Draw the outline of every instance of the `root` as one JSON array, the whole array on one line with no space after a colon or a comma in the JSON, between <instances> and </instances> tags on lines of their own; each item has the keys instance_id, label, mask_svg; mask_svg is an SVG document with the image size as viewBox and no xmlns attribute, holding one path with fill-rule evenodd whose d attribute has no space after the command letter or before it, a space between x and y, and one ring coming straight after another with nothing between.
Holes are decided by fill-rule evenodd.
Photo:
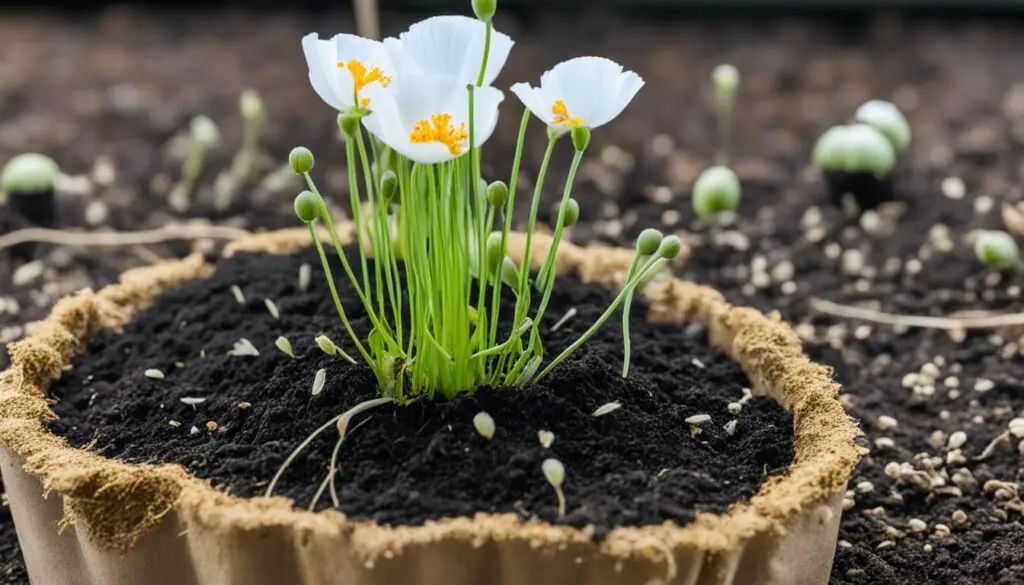
<instances>
[{"instance_id":1,"label":"root","mask_svg":"<svg viewBox=\"0 0 1024 585\"><path fill-rule=\"evenodd\" d=\"M121 247L150 245L175 240L216 239L235 240L250 236L251 232L242 229L210 225L169 225L157 229L131 232L86 232L40 228L29 228L13 231L0 237L0 250L24 243L44 243L69 246L94 247Z\"/></svg>"},{"instance_id":2,"label":"root","mask_svg":"<svg viewBox=\"0 0 1024 585\"><path fill-rule=\"evenodd\" d=\"M972 329L991 329L1024 326L1024 313L998 314L988 314L966 317L938 317L892 314L865 308L839 304L819 298L811 298L811 308L824 314L882 324L920 328L937 329L949 331Z\"/></svg>"}]
</instances>

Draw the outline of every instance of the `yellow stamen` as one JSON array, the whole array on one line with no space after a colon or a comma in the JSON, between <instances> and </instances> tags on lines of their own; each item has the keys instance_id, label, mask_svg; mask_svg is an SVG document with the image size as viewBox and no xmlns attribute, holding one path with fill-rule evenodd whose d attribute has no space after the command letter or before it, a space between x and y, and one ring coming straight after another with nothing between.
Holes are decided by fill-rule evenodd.
<instances>
[{"instance_id":1,"label":"yellow stamen","mask_svg":"<svg viewBox=\"0 0 1024 585\"><path fill-rule=\"evenodd\" d=\"M565 102L561 99L556 99L552 107L552 112L554 115L554 124L561 125L570 128L582 126L583 122L581 118L571 117L567 109Z\"/></svg>"},{"instance_id":2,"label":"yellow stamen","mask_svg":"<svg viewBox=\"0 0 1024 585\"><path fill-rule=\"evenodd\" d=\"M336 64L340 69L347 69L353 78L354 86L354 95L356 102L364 107L369 105L369 98L360 98L360 91L369 84L376 83L385 88L392 82L393 78L389 75L385 75L379 67L373 66L369 69L361 62L355 59L348 62L341 61Z\"/></svg>"},{"instance_id":3,"label":"yellow stamen","mask_svg":"<svg viewBox=\"0 0 1024 585\"><path fill-rule=\"evenodd\" d=\"M446 146L452 155L459 155L462 150L462 142L468 138L468 134L464 121L457 129L451 122L452 116L447 113L432 114L429 121L422 119L415 123L414 128L410 135L410 141L414 143L440 142Z\"/></svg>"}]
</instances>

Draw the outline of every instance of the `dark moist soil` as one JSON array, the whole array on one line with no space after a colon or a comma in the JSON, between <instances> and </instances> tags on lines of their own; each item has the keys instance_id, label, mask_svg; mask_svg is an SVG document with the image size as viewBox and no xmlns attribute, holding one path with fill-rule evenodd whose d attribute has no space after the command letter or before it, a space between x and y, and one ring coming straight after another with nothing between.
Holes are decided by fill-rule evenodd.
<instances>
[{"instance_id":1,"label":"dark moist soil","mask_svg":"<svg viewBox=\"0 0 1024 585\"><path fill-rule=\"evenodd\" d=\"M621 379L621 328L611 326L546 378L523 391L482 386L473 396L448 402L423 400L407 406L380 408L342 445L338 486L343 511L355 518L397 525L481 512L510 512L552 520L556 517L555 494L540 470L544 458L557 457L566 467L567 524L594 527L599 536L616 526L690 522L698 511L719 513L756 492L766 474L783 472L793 459L792 417L770 398L753 399L737 417L728 413L727 404L741 399L747 381L738 364L680 326L657 326L644 323L645 307L637 306L631 323L635 362L629 379ZM73 443L121 460L178 463L230 493L242 496L261 495L286 456L313 430L355 404L376 396L376 382L368 368L323 355L311 342L319 331L342 343L344 336L319 269L308 292L298 290L296 266L318 262L313 250L295 256L243 255L221 262L211 280L192 282L163 295L152 308L136 316L121 334L98 335L68 374L51 388L59 420L51 427ZM553 356L589 327L613 298L605 289L566 278L559 281L544 321L546 355ZM307 507L326 471L338 434L332 429L293 464L278 491ZM475 432L471 419L482 410L492 415L498 429L491 441ZM249 339L261 351L257 357L232 357L226 354L240 337ZM272 346L278 334L290 339L300 359L291 359ZM364 312L349 308L350 320L362 337L371 329ZM320 396L310 395L315 371L325 366L328 383ZM697 432L683 419L704 412L713 418ZM548 329L573 306L579 313L555 333ZM556 439L549 450L538 443L538 430L554 431ZM602 417L591 416L598 407L616 401L623 407ZM229 290L237 284L249 300L241 307ZM142 373L152 367L167 373L164 380L149 379ZM263 299L272 299L280 310L280 320L269 314ZM178 401L184 396L208 399L194 408ZM506 298L504 327L510 329L512 302ZM356 298L352 286L341 286L342 299ZM727 434L722 425L738 419L736 434Z\"/></svg>"},{"instance_id":2,"label":"dark moist soil","mask_svg":"<svg viewBox=\"0 0 1024 585\"><path fill-rule=\"evenodd\" d=\"M649 82L621 118L595 132L574 196L581 202L581 218L571 238L629 245L640 229L652 226L686 235L696 251L681 275L717 286L731 302L779 310L803 332L812 358L835 367L852 415L861 420L873 454L860 466L850 487L852 506L843 516L831 585L1024 584L1022 517L981 488L987 479L1021 482L1024 462L1016 444L1001 445L986 462L971 461L1024 407L1020 331L981 332L955 339L940 331L906 331L823 315L811 306L811 297L911 314L947 315L960 310L1021 311L1020 275L1007 274L995 282L971 255L965 237L972 229L999 227L998 206L1024 199L1024 93L1020 64L1024 58L1024 23L1014 19L935 19L886 13L837 21L734 15L714 20L592 12L539 11L511 16L502 8L497 26L518 41L498 84L532 79L565 56L604 54L637 71ZM195 113L209 114L221 127L225 140L209 170L214 175L226 165L238 144L237 95L246 86L260 90L269 110L263 145L281 163L297 142L317 153L317 177L331 193L344 193L344 168L327 109L311 91L295 40L306 32L347 30L350 19L345 13L159 12L116 9L94 14L27 12L0 18L0 50L19 57L0 63L0 161L26 149L49 153L91 190L58 190L61 226L87 228L84 210L95 201L110 207L102 229L140 229L182 219L165 204L166 186L180 166L165 147ZM894 100L914 126L914 142L895 171L895 195L908 206L893 228L879 231L871 214L862 222L830 204L822 179L808 166L814 141L827 127L848 121L857 106L870 97ZM54 299L77 288L107 284L125 268L186 252L191 244L100 250L40 245L41 276L14 284L0 276L0 343L21 336L25 323L43 317ZM689 189L716 149L708 75L723 60L735 64L743 74L735 121L734 164L745 191L738 220L718 229L696 222L690 209ZM980 486L933 498L884 474L889 461L913 463L918 453L945 459L947 449L931 435L967 432L966 465ZM295 187L266 181L218 221L247 227L295 225L290 207ZM519 118L512 95L483 157L488 177L506 173ZM903 387L903 378L941 361L933 395ZM571 154L554 157L545 202L556 200ZM539 164L543 134L535 131L523 168L528 190ZM390 13L383 17L384 31L394 34L418 16ZM893 430L877 423L882 414L899 421ZM951 479L960 464L934 466ZM0 275L16 269L0 253ZM38 74L38 61L55 64L46 76ZM911 519L923 521L928 530L910 532ZM969 515L963 525L952 522L956 509ZM14 533L0 516L0 536Z\"/></svg>"}]
</instances>

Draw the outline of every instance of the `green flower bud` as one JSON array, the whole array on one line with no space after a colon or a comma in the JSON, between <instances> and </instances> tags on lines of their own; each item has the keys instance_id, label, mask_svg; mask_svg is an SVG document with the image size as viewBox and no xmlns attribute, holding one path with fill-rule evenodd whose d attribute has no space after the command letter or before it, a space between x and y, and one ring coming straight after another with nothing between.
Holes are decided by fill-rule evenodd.
<instances>
[{"instance_id":1,"label":"green flower bud","mask_svg":"<svg viewBox=\"0 0 1024 585\"><path fill-rule=\"evenodd\" d=\"M589 144L591 134L589 128L582 126L572 128L571 133L571 140L576 151L581 152L586 150Z\"/></svg>"},{"instance_id":2,"label":"green flower bud","mask_svg":"<svg viewBox=\"0 0 1024 585\"><path fill-rule=\"evenodd\" d=\"M380 186L381 194L385 202L390 202L394 196L399 186L397 175L392 170L385 170L382 176Z\"/></svg>"},{"instance_id":3,"label":"green flower bud","mask_svg":"<svg viewBox=\"0 0 1024 585\"><path fill-rule=\"evenodd\" d=\"M219 143L220 139L219 129L213 121L206 116L200 115L192 119L190 126L190 131L194 142L199 146L205 149L209 149L213 148Z\"/></svg>"},{"instance_id":4,"label":"green flower bud","mask_svg":"<svg viewBox=\"0 0 1024 585\"><path fill-rule=\"evenodd\" d=\"M472 0L472 6L474 13L478 19L485 22L489 22L493 17L496 12L496 8L497 0Z\"/></svg>"},{"instance_id":5,"label":"green flower bud","mask_svg":"<svg viewBox=\"0 0 1024 585\"><path fill-rule=\"evenodd\" d=\"M669 259L673 259L681 252L682 246L681 240L676 235L669 235L662 240L657 252L662 258Z\"/></svg>"},{"instance_id":6,"label":"green flower bud","mask_svg":"<svg viewBox=\"0 0 1024 585\"><path fill-rule=\"evenodd\" d=\"M564 227L570 227L576 224L579 218L580 213L580 209L578 201L571 197L567 202L564 220Z\"/></svg>"},{"instance_id":7,"label":"green flower bud","mask_svg":"<svg viewBox=\"0 0 1024 585\"><path fill-rule=\"evenodd\" d=\"M712 80L717 93L720 95L730 95L734 93L740 84L740 75L736 67L730 64L720 64L713 69L712 76Z\"/></svg>"},{"instance_id":8,"label":"green flower bud","mask_svg":"<svg viewBox=\"0 0 1024 585\"><path fill-rule=\"evenodd\" d=\"M487 187L486 196L490 203L496 207L501 207L505 204L509 192L507 184L501 181L494 181Z\"/></svg>"},{"instance_id":9,"label":"green flower bud","mask_svg":"<svg viewBox=\"0 0 1024 585\"><path fill-rule=\"evenodd\" d=\"M992 268L1001 269L1013 267L1019 263L1019 248L1013 237L1005 231L982 231L977 234L974 250L979 260Z\"/></svg>"},{"instance_id":10,"label":"green flower bud","mask_svg":"<svg viewBox=\"0 0 1024 585\"><path fill-rule=\"evenodd\" d=\"M289 155L289 163L293 171L297 174L305 174L310 172L314 166L314 158L312 152L307 148L299 146L292 149Z\"/></svg>"},{"instance_id":11,"label":"green flower bud","mask_svg":"<svg viewBox=\"0 0 1024 585\"><path fill-rule=\"evenodd\" d=\"M518 269L514 261L510 257L506 256L503 260L501 270L501 274L502 282L511 288L515 289L518 287L519 275Z\"/></svg>"},{"instance_id":12,"label":"green flower bud","mask_svg":"<svg viewBox=\"0 0 1024 585\"><path fill-rule=\"evenodd\" d=\"M870 125L883 134L889 141L897 154L904 152L911 142L912 132L908 121L899 109L891 102L880 100L870 100L861 105L856 111L855 116L856 120Z\"/></svg>"},{"instance_id":13,"label":"green flower bud","mask_svg":"<svg viewBox=\"0 0 1024 585\"><path fill-rule=\"evenodd\" d=\"M341 130L346 137L351 138L359 131L359 127L361 116L357 115L343 113L338 115L338 124Z\"/></svg>"},{"instance_id":14,"label":"green flower bud","mask_svg":"<svg viewBox=\"0 0 1024 585\"><path fill-rule=\"evenodd\" d=\"M636 249L641 255L650 256L656 253L663 239L663 234L659 230L652 228L647 228L642 231L638 237L636 243Z\"/></svg>"},{"instance_id":15,"label":"green flower bud","mask_svg":"<svg viewBox=\"0 0 1024 585\"><path fill-rule=\"evenodd\" d=\"M694 185L692 196L692 206L697 216L703 219L707 219L718 213L726 211L735 211L738 207L741 195L741 184L735 173L729 168L725 166L715 166L704 170L699 177Z\"/></svg>"},{"instance_id":16,"label":"green flower bud","mask_svg":"<svg viewBox=\"0 0 1024 585\"><path fill-rule=\"evenodd\" d=\"M0 191L9 194L27 194L49 192L53 190L55 177L60 172L57 164L50 158L42 154L26 153L14 157L5 165L0 176Z\"/></svg>"},{"instance_id":17,"label":"green flower bud","mask_svg":"<svg viewBox=\"0 0 1024 585\"><path fill-rule=\"evenodd\" d=\"M317 196L308 190L303 191L295 198L294 205L295 212L299 219L305 223L309 223L314 221L320 217L320 202Z\"/></svg>"},{"instance_id":18,"label":"green flower bud","mask_svg":"<svg viewBox=\"0 0 1024 585\"><path fill-rule=\"evenodd\" d=\"M261 120L264 116L264 108L263 103L258 93L252 89L247 89L241 93L239 102L240 110L243 119L250 121L256 121Z\"/></svg>"},{"instance_id":19,"label":"green flower bud","mask_svg":"<svg viewBox=\"0 0 1024 585\"><path fill-rule=\"evenodd\" d=\"M505 251L502 247L502 232L493 232L488 235L486 242L486 257L488 269L492 271L498 267L499 263L504 256Z\"/></svg>"},{"instance_id":20,"label":"green flower bud","mask_svg":"<svg viewBox=\"0 0 1024 585\"><path fill-rule=\"evenodd\" d=\"M837 126L827 130L817 141L812 156L814 165L826 171L854 173L869 173L879 177L887 175L895 165L896 155L893 146L879 130L867 124L859 123L845 126Z\"/></svg>"}]
</instances>

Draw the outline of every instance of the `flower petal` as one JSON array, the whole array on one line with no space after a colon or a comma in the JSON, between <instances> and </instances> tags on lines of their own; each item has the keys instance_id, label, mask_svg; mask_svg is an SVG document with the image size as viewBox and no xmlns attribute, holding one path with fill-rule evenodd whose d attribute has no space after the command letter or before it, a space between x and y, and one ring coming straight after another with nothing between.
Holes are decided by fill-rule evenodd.
<instances>
[{"instance_id":1,"label":"flower petal","mask_svg":"<svg viewBox=\"0 0 1024 585\"><path fill-rule=\"evenodd\" d=\"M482 62L486 40L486 23L466 16L438 16L424 20L413 25L397 39L385 39L385 45L391 57L399 66L400 70L407 72L417 72L454 77L460 84L476 83ZM489 85L501 70L514 43L509 36L492 30L491 48L483 84Z\"/></svg>"},{"instance_id":2,"label":"flower petal","mask_svg":"<svg viewBox=\"0 0 1024 585\"><path fill-rule=\"evenodd\" d=\"M388 56L380 42L353 35L341 33L327 40L319 39L317 33L311 33L302 39L303 49L309 69L310 81L318 95L327 103L339 111L347 110L355 105L354 93L354 82L350 72L338 66L356 59L368 68L379 67L385 74L392 75L394 69Z\"/></svg>"},{"instance_id":3,"label":"flower petal","mask_svg":"<svg viewBox=\"0 0 1024 585\"><path fill-rule=\"evenodd\" d=\"M546 124L551 125L554 119L550 103L542 97L542 92L541 88L535 88L526 83L516 83L510 89L520 100L527 109Z\"/></svg>"},{"instance_id":4,"label":"flower petal","mask_svg":"<svg viewBox=\"0 0 1024 585\"><path fill-rule=\"evenodd\" d=\"M599 57L579 57L560 63L542 75L540 88L533 89L531 97L526 97L526 88L514 86L512 90L539 117L550 125L554 125L554 117L551 110L557 100L563 100L570 118L579 118L584 126L595 128L605 124L618 116L643 85L642 79L632 71L624 72L622 67L613 61Z\"/></svg>"}]
</instances>

